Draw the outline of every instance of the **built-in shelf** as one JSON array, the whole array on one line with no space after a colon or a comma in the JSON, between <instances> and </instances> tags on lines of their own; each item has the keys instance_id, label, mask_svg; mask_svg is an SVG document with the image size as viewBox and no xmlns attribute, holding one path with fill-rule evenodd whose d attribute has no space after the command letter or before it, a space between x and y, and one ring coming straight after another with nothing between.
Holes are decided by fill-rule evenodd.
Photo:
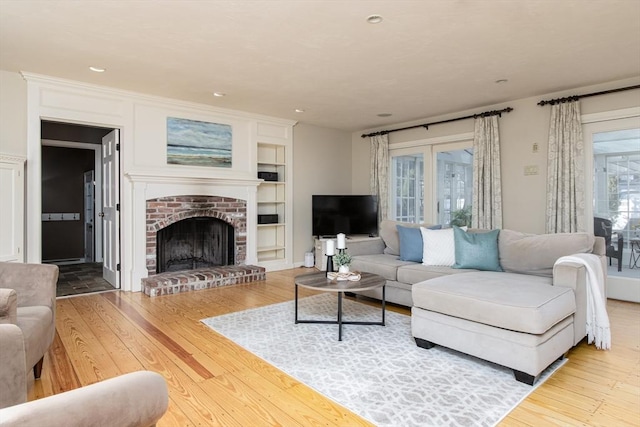
<instances>
[{"instance_id":1,"label":"built-in shelf","mask_svg":"<svg viewBox=\"0 0 640 427\"><path fill-rule=\"evenodd\" d=\"M291 262L291 189L287 182L290 172L290 140L284 140L280 142L257 142L257 171L270 173L270 179L262 181L258 187L257 194L257 205L258 215L277 215L277 222L257 225L257 252L258 262L268 267L273 266L275 270L280 266L287 269Z\"/></svg>"}]
</instances>

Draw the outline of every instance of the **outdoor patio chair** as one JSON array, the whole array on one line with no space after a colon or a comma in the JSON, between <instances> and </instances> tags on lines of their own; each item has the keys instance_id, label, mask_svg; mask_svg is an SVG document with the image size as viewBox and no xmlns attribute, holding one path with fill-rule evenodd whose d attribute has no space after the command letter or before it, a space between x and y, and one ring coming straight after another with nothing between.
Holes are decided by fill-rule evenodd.
<instances>
[{"instance_id":1,"label":"outdoor patio chair","mask_svg":"<svg viewBox=\"0 0 640 427\"><path fill-rule=\"evenodd\" d=\"M594 235L606 238L605 239L606 251L606 256L609 257L609 265L612 265L612 257L618 260L618 271L621 271L622 265L622 256L624 240L621 233L617 233L617 244L616 248L612 243L612 221L604 218L594 217Z\"/></svg>"}]
</instances>

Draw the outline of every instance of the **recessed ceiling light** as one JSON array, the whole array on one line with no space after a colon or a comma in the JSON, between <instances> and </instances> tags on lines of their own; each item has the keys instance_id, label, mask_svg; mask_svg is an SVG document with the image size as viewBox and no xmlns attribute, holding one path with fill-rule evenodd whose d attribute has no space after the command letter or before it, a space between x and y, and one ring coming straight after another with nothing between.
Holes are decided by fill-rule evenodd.
<instances>
[{"instance_id":1,"label":"recessed ceiling light","mask_svg":"<svg viewBox=\"0 0 640 427\"><path fill-rule=\"evenodd\" d=\"M377 24L382 22L383 21L383 17L379 15L375 14L368 16L366 19L367 22L371 24Z\"/></svg>"},{"instance_id":2,"label":"recessed ceiling light","mask_svg":"<svg viewBox=\"0 0 640 427\"><path fill-rule=\"evenodd\" d=\"M96 72L101 73L106 71L106 69L101 67L90 66L89 69L92 71Z\"/></svg>"},{"instance_id":3,"label":"recessed ceiling light","mask_svg":"<svg viewBox=\"0 0 640 427\"><path fill-rule=\"evenodd\" d=\"M499 79L494 82L497 84L503 84L508 82L508 79Z\"/></svg>"},{"instance_id":4,"label":"recessed ceiling light","mask_svg":"<svg viewBox=\"0 0 640 427\"><path fill-rule=\"evenodd\" d=\"M380 113L376 115L379 117L389 117L393 115L390 113Z\"/></svg>"},{"instance_id":5,"label":"recessed ceiling light","mask_svg":"<svg viewBox=\"0 0 640 427\"><path fill-rule=\"evenodd\" d=\"M213 95L215 97L222 97L226 96L226 93L220 92L214 92Z\"/></svg>"},{"instance_id":6,"label":"recessed ceiling light","mask_svg":"<svg viewBox=\"0 0 640 427\"><path fill-rule=\"evenodd\" d=\"M305 110L300 108L296 108L293 110L297 113L304 113L305 111Z\"/></svg>"}]
</instances>

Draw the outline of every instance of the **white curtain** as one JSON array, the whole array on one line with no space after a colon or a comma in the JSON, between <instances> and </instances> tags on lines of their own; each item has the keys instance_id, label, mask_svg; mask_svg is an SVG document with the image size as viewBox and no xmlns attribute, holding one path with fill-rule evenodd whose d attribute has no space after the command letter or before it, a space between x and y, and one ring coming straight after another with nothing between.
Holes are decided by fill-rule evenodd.
<instances>
[{"instance_id":1,"label":"white curtain","mask_svg":"<svg viewBox=\"0 0 640 427\"><path fill-rule=\"evenodd\" d=\"M546 227L547 233L557 233L586 231L584 216L585 210L585 200L584 147L582 133L580 105L578 99L570 102L552 105L551 112L548 147L547 178Z\"/></svg>"},{"instance_id":2,"label":"white curtain","mask_svg":"<svg viewBox=\"0 0 640 427\"><path fill-rule=\"evenodd\" d=\"M388 176L389 162L388 134L371 136L370 174L370 188L371 194L377 196L378 200L378 218L379 222L387 218L388 206L388 190L389 180Z\"/></svg>"},{"instance_id":3,"label":"white curtain","mask_svg":"<svg viewBox=\"0 0 640 427\"><path fill-rule=\"evenodd\" d=\"M502 209L499 132L498 115L476 118L474 127L473 180L472 223L472 228L489 229L502 229Z\"/></svg>"}]
</instances>

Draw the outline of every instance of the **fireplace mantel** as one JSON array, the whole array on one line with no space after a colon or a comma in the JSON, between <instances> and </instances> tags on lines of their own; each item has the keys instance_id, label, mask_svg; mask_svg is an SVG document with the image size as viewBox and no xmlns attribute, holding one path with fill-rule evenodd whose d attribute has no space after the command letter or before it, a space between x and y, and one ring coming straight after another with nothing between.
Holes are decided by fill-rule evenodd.
<instances>
[{"instance_id":1,"label":"fireplace mantel","mask_svg":"<svg viewBox=\"0 0 640 427\"><path fill-rule=\"evenodd\" d=\"M133 247L131 253L133 258L131 275L132 279L131 290L140 292L142 279L148 277L146 261L147 242L146 205L147 200L163 197L180 196L214 196L234 198L246 201L246 257L244 261L248 264L257 264L257 189L262 180L245 173L204 169L203 171L176 171L167 168L162 170L156 169L147 169L128 172L125 175L132 185L131 201L134 220L132 225Z\"/></svg>"},{"instance_id":2,"label":"fireplace mantel","mask_svg":"<svg viewBox=\"0 0 640 427\"><path fill-rule=\"evenodd\" d=\"M137 171L124 174L133 183L149 183L164 184L187 185L203 185L246 186L252 186L257 187L263 180L243 175L234 174L227 176L216 176L198 175L194 174L189 176L182 173L177 173L170 171L163 171L154 170L150 171Z\"/></svg>"}]
</instances>

